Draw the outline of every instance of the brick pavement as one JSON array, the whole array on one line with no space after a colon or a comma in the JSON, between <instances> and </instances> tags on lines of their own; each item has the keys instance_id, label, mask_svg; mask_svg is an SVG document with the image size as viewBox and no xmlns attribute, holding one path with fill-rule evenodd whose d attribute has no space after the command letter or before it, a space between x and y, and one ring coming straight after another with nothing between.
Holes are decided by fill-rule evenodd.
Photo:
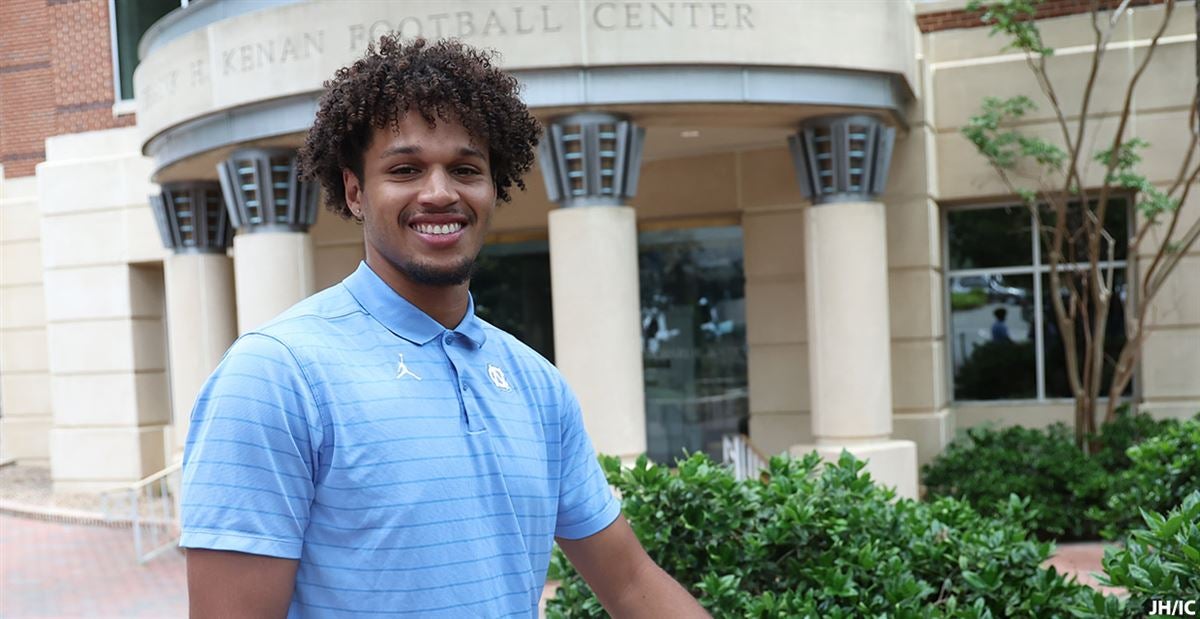
<instances>
[{"instance_id":1,"label":"brick pavement","mask_svg":"<svg viewBox=\"0 0 1200 619\"><path fill-rule=\"evenodd\" d=\"M1103 571L1102 560L1105 548L1114 545L1106 542L1075 542L1056 544L1056 549L1054 554L1045 566L1053 566L1059 573L1070 576L1074 575L1080 584L1087 585L1108 595L1116 594L1124 596L1128 592L1122 588L1101 586L1095 574Z\"/></svg>"},{"instance_id":2,"label":"brick pavement","mask_svg":"<svg viewBox=\"0 0 1200 619\"><path fill-rule=\"evenodd\" d=\"M139 565L134 557L130 529L42 521L0 514L0 618L92 617L114 618L137 617L185 617L187 612L184 556L176 551L168 551L144 565Z\"/></svg>"}]
</instances>

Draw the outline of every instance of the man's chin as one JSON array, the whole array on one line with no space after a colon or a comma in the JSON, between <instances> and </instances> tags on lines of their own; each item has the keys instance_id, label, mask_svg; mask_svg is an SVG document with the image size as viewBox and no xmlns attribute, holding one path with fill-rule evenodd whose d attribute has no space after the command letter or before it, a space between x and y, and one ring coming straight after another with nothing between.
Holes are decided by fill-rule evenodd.
<instances>
[{"instance_id":1,"label":"man's chin","mask_svg":"<svg viewBox=\"0 0 1200 619\"><path fill-rule=\"evenodd\" d=\"M412 263L404 265L401 270L412 283L428 286L439 286L448 287L461 285L469 281L475 270L475 260L470 260L454 266L438 266Z\"/></svg>"}]
</instances>

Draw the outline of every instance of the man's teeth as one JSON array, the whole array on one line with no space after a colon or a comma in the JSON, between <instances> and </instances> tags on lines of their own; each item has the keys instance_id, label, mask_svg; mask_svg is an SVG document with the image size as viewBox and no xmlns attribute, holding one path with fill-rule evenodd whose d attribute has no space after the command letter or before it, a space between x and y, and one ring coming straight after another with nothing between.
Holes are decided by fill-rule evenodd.
<instances>
[{"instance_id":1,"label":"man's teeth","mask_svg":"<svg viewBox=\"0 0 1200 619\"><path fill-rule=\"evenodd\" d=\"M423 234L442 235L454 233L462 229L463 224L457 223L443 224L439 225L435 224L414 224L414 229Z\"/></svg>"}]
</instances>

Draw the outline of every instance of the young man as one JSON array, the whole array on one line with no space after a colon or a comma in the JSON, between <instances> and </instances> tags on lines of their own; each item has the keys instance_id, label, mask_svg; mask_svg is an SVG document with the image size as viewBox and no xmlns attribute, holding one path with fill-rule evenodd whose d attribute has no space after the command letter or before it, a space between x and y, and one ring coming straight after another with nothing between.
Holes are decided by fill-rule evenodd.
<instances>
[{"instance_id":1,"label":"young man","mask_svg":"<svg viewBox=\"0 0 1200 619\"><path fill-rule=\"evenodd\" d=\"M535 615L554 538L614 616L706 616L694 599L650 560L627 525L596 461L576 400L558 372L529 348L474 315L468 281L497 203L531 166L540 128L518 97L516 80L493 67L486 55L454 42L403 44L393 37L386 38L330 81L301 156L305 173L321 182L331 211L363 224L366 261L340 284L311 297L235 343L205 386L195 408L184 467L181 545L188 548L189 595L193 617L372 616L502 617Z\"/></svg>"},{"instance_id":2,"label":"young man","mask_svg":"<svg viewBox=\"0 0 1200 619\"><path fill-rule=\"evenodd\" d=\"M996 320L991 327L991 333L992 341L997 342L1012 342L1008 328L1005 322L1007 314L1007 310L1002 307L994 310L993 314Z\"/></svg>"}]
</instances>

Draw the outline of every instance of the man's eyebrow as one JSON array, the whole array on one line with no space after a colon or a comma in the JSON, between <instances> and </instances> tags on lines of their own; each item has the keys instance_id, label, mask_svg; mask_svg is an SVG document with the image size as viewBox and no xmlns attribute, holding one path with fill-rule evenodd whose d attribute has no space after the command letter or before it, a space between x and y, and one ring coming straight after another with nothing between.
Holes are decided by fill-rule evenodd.
<instances>
[{"instance_id":1,"label":"man's eyebrow","mask_svg":"<svg viewBox=\"0 0 1200 619\"><path fill-rule=\"evenodd\" d=\"M393 146L386 149L381 153L380 159L384 159L396 155L415 155L420 153L422 149L418 146ZM476 157L486 161L487 158L485 154L476 148L464 146L460 148L458 152L459 156L468 157Z\"/></svg>"},{"instance_id":2,"label":"man's eyebrow","mask_svg":"<svg viewBox=\"0 0 1200 619\"><path fill-rule=\"evenodd\" d=\"M459 151L460 156L472 156L486 161L487 159L486 155L479 150L471 147L461 147Z\"/></svg>"},{"instance_id":3,"label":"man's eyebrow","mask_svg":"<svg viewBox=\"0 0 1200 619\"><path fill-rule=\"evenodd\" d=\"M380 156L381 159L400 154L405 154L410 155L417 154L422 150L417 146L392 146L384 150Z\"/></svg>"}]
</instances>

